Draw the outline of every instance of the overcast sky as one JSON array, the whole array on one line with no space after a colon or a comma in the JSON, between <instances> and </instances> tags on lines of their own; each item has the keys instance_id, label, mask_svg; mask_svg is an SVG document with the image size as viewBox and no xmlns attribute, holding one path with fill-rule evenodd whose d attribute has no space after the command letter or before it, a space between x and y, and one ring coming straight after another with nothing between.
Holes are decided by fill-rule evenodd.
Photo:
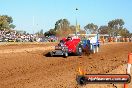
<instances>
[{"instance_id":1,"label":"overcast sky","mask_svg":"<svg viewBox=\"0 0 132 88\"><path fill-rule=\"evenodd\" d=\"M76 21L76 17L78 22L81 26L81 28L84 28L85 25L89 23L93 23L99 25L99 26L103 25L107 25L108 21L119 18L123 19L125 22L124 28L125 27L130 31L132 32L132 10L131 12L132 6L132 0L0 0L0 15L4 15L6 14L13 17L14 23L16 25L16 29L23 30L25 30L30 33L36 32L41 29L42 29L45 31L49 30L50 28L54 28L54 25L56 21L62 18L65 18L69 20L71 24L71 25L75 25ZM74 10L78 7L78 11ZM34 23L34 27L33 25Z\"/></svg>"}]
</instances>

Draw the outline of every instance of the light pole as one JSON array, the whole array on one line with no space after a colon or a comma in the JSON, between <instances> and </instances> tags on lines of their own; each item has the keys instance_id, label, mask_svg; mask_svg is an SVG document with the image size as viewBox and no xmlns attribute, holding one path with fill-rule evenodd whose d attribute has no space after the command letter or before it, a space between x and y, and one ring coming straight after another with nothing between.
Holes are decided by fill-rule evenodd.
<instances>
[{"instance_id":1,"label":"light pole","mask_svg":"<svg viewBox=\"0 0 132 88\"><path fill-rule=\"evenodd\" d=\"M75 35L77 38L77 25L78 27L77 20L77 14L76 16L76 28ZM78 8L76 8L76 11L78 11Z\"/></svg>"}]
</instances>

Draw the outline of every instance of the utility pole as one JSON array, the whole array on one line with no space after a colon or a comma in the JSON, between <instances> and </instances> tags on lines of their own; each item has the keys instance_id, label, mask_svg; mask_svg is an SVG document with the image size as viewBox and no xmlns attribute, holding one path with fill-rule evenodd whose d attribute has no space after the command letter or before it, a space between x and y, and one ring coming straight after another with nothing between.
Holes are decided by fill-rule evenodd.
<instances>
[{"instance_id":1,"label":"utility pole","mask_svg":"<svg viewBox=\"0 0 132 88\"><path fill-rule=\"evenodd\" d=\"M78 27L77 20L77 14L76 16L76 28L75 35L77 38L77 25ZM78 11L78 8L76 8L76 11Z\"/></svg>"}]
</instances>

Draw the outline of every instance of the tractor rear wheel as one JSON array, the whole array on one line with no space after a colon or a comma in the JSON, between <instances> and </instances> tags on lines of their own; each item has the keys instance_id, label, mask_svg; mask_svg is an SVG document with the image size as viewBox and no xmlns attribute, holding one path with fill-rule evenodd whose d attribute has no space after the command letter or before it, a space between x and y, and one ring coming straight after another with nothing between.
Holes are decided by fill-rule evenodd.
<instances>
[{"instance_id":1,"label":"tractor rear wheel","mask_svg":"<svg viewBox=\"0 0 132 88\"><path fill-rule=\"evenodd\" d=\"M82 47L81 46L77 46L76 54L77 56L81 56L82 54Z\"/></svg>"}]
</instances>

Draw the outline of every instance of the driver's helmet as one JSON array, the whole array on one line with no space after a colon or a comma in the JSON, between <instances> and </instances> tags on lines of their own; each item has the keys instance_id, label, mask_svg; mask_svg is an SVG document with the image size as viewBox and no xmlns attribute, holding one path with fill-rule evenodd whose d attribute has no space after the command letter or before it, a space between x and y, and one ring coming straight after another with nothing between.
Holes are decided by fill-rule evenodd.
<instances>
[{"instance_id":1,"label":"driver's helmet","mask_svg":"<svg viewBox=\"0 0 132 88\"><path fill-rule=\"evenodd\" d=\"M72 40L72 37L68 36L67 39L68 40Z\"/></svg>"},{"instance_id":2,"label":"driver's helmet","mask_svg":"<svg viewBox=\"0 0 132 88\"><path fill-rule=\"evenodd\" d=\"M61 41L59 42L64 44L64 40L59 40Z\"/></svg>"},{"instance_id":3,"label":"driver's helmet","mask_svg":"<svg viewBox=\"0 0 132 88\"><path fill-rule=\"evenodd\" d=\"M60 44L59 42L58 46L63 46L64 44L64 40L60 40Z\"/></svg>"}]
</instances>

